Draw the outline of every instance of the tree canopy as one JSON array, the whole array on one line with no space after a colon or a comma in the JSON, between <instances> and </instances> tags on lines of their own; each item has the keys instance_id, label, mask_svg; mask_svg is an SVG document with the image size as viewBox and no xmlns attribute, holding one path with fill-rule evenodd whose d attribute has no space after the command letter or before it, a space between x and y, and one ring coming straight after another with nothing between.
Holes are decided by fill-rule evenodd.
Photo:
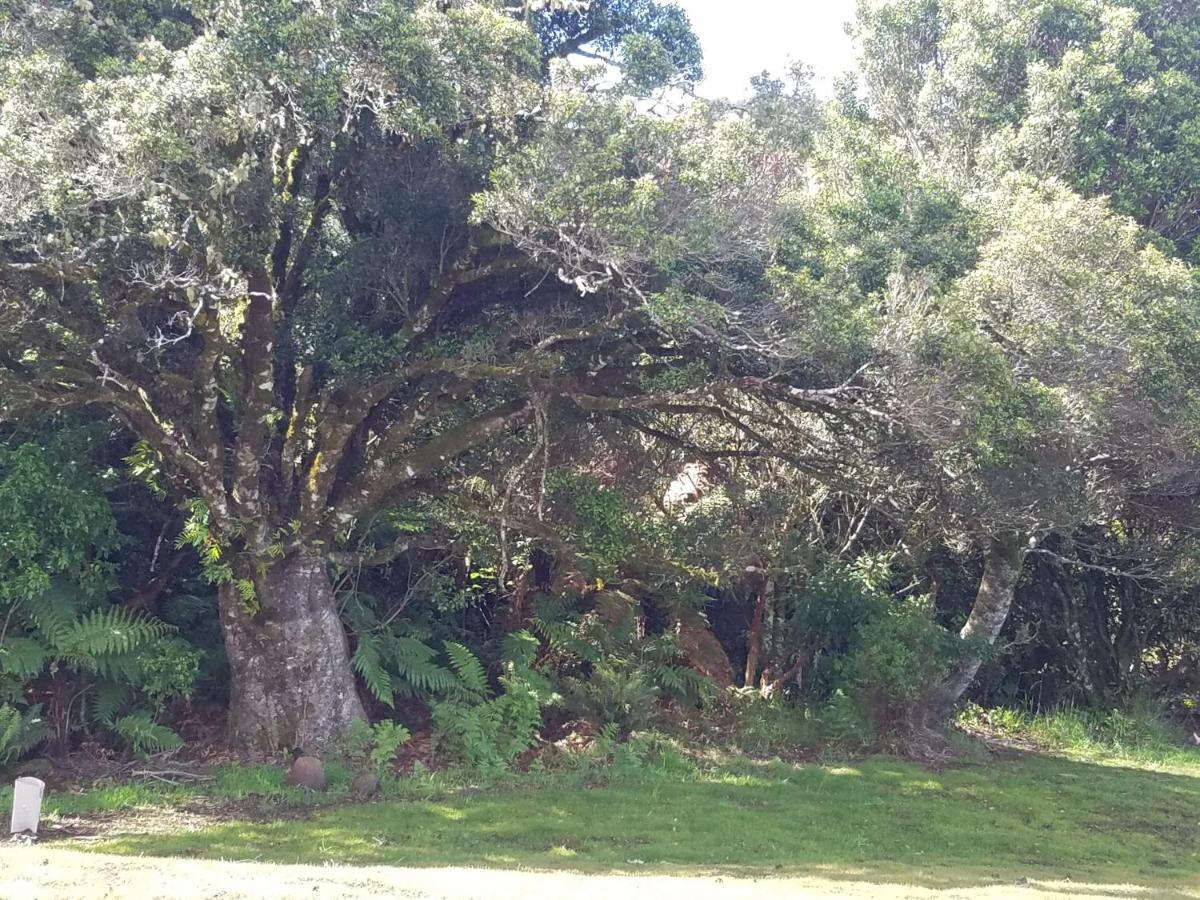
<instances>
[{"instance_id":1,"label":"tree canopy","mask_svg":"<svg viewBox=\"0 0 1200 900\"><path fill-rule=\"evenodd\" d=\"M0 414L12 447L0 452L3 529L0 671L32 682L56 653L99 695L126 691L93 719L148 746L165 740L138 701L162 707L210 664L216 637L175 638L220 623L234 739L260 751L329 746L360 717L417 697L459 753L487 765L515 755L550 703L635 728L622 693L696 705L735 681L764 697L858 706L878 727L929 738L970 686L1009 623L1024 572L1056 580L1069 608L1080 599L1065 567L1105 576L1089 647L1072 611L1063 622L1093 698L1102 646L1118 657L1112 627L1156 629L1163 679L1196 669L1195 622L1158 615L1189 582L1200 409L1200 283L1195 276L1197 16L1188 5L1097 0L863 0L858 21L862 77L819 101L805 69L758 79L745 103L696 99L702 52L683 10L659 0L336 0L0 3ZM105 491L117 481L160 523L149 571L115 563L126 555ZM59 630L33 613L64 578L86 597ZM187 578L188 611L166 608L173 580ZM97 624L126 622L124 643L108 647ZM56 510L39 529L29 506L37 495ZM1141 594L1115 600L1129 568ZM175 547L168 569L157 569L163 540ZM103 466L87 441L107 434ZM490 750L462 737L496 731Z\"/></svg>"}]
</instances>

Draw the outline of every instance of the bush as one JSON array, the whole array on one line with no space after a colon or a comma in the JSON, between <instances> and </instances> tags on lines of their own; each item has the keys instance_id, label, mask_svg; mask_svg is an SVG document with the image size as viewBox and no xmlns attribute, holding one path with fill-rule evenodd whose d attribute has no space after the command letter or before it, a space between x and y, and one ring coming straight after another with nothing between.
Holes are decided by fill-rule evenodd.
<instances>
[{"instance_id":1,"label":"bush","mask_svg":"<svg viewBox=\"0 0 1200 900\"><path fill-rule=\"evenodd\" d=\"M129 539L120 533L107 496L112 475L89 461L107 439L101 427L55 423L41 432L13 434L0 450L0 533L4 538L4 551L0 558L0 701L0 762L30 750L51 731L64 738L75 731L100 726L140 754L177 746L178 736L151 718L171 699L191 695L201 655L179 639L170 623L113 603L120 553ZM68 681L71 703L49 702L44 709L31 705L28 698L52 678ZM42 727L43 717L53 728Z\"/></svg>"},{"instance_id":2,"label":"bush","mask_svg":"<svg viewBox=\"0 0 1200 900\"><path fill-rule=\"evenodd\" d=\"M972 648L934 621L931 598L922 597L887 603L861 629L857 646L843 665L841 683L846 696L852 699L876 740L886 740L904 732L922 695L948 674L955 661ZM827 720L845 716L845 710L829 709L826 715Z\"/></svg>"},{"instance_id":3,"label":"bush","mask_svg":"<svg viewBox=\"0 0 1200 900\"><path fill-rule=\"evenodd\" d=\"M501 678L504 692L495 698L477 703L450 701L433 704L432 715L438 744L462 764L484 770L492 770L508 766L516 756L533 745L542 720L541 712L542 700L537 691L520 678Z\"/></svg>"},{"instance_id":4,"label":"bush","mask_svg":"<svg viewBox=\"0 0 1200 900\"><path fill-rule=\"evenodd\" d=\"M596 664L587 678L565 677L558 682L563 705L571 714L600 726L615 725L618 736L623 739L634 731L645 727L653 720L659 697L659 689L641 669L617 662Z\"/></svg>"},{"instance_id":5,"label":"bush","mask_svg":"<svg viewBox=\"0 0 1200 900\"><path fill-rule=\"evenodd\" d=\"M862 704L839 688L834 694L822 710L820 716L822 736L837 743L855 747L862 747L870 744L875 733L872 722L868 719Z\"/></svg>"}]
</instances>

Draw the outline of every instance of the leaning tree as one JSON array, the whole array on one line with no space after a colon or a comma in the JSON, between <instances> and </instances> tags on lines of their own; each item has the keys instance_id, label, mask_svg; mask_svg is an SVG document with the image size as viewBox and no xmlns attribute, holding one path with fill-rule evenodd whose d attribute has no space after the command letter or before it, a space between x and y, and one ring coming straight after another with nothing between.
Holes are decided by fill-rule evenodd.
<instances>
[{"instance_id":1,"label":"leaning tree","mask_svg":"<svg viewBox=\"0 0 1200 900\"><path fill-rule=\"evenodd\" d=\"M897 293L909 311L891 339L901 415L930 452L926 483L938 486L961 530L985 551L985 577L964 633L993 641L1006 617L1029 540L1088 524L1103 528L1127 500L1172 484L1171 471L1190 465L1195 429L1196 301L1191 273L1169 257L1194 257L1197 201L1195 115L1198 73L1193 47L1200 22L1195 5L1101 0L1010 0L984 5L949 0L862 0L858 23L864 77L874 118L928 172L936 172L969 197L998 192L987 227L992 237L976 270L951 292L911 286ZM930 721L944 717L976 672L979 656L972 654L949 681L926 699ZM1068 187L1094 200L1085 202L1057 187L1011 192L1013 170ZM1149 234L1104 211L1104 199L1113 210L1133 217Z\"/></svg>"},{"instance_id":2,"label":"leaning tree","mask_svg":"<svg viewBox=\"0 0 1200 900\"><path fill-rule=\"evenodd\" d=\"M1127 505L1168 489L1194 468L1200 409L1195 389L1200 363L1200 300L1191 268L1159 251L1135 222L1114 214L1103 200L1085 200L1061 187L1016 181L990 202L992 235L973 271L944 291L934 292L895 276L878 344L891 397L890 413L909 437L912 449L899 461L929 492L933 532L982 549L984 564L979 590L961 635L970 642L944 682L927 692L915 723L918 733L944 722L979 670L984 646L995 641L1008 616L1025 555L1047 537L1086 524L1113 521Z\"/></svg>"},{"instance_id":3,"label":"leaning tree","mask_svg":"<svg viewBox=\"0 0 1200 900\"><path fill-rule=\"evenodd\" d=\"M657 60L659 77L696 70L699 57L679 10L652 2L517 4L483 2L281 3L9 4L0 15L0 206L0 405L7 416L27 407L99 404L114 410L143 441L142 461L190 510L184 537L199 549L210 577L220 584L221 621L232 672L231 727L242 743L262 747L323 745L362 712L326 568L373 512L419 486L437 485L440 470L490 440L534 421L550 399L638 393L628 366L600 364L604 348L630 340L638 325L617 324L623 295L610 284L589 291L472 217L472 195L484 187L498 156L535 138L548 85L548 60L598 43L615 61Z\"/></svg>"}]
</instances>

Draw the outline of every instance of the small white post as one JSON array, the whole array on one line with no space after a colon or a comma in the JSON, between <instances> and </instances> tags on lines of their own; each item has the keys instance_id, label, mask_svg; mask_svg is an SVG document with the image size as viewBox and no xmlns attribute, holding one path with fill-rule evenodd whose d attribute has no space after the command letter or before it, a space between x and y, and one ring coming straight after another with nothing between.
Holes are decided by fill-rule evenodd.
<instances>
[{"instance_id":1,"label":"small white post","mask_svg":"<svg viewBox=\"0 0 1200 900\"><path fill-rule=\"evenodd\" d=\"M27 831L37 834L42 801L45 785L42 780L32 777L21 777L16 779L14 787L13 805L10 830L14 835Z\"/></svg>"}]
</instances>

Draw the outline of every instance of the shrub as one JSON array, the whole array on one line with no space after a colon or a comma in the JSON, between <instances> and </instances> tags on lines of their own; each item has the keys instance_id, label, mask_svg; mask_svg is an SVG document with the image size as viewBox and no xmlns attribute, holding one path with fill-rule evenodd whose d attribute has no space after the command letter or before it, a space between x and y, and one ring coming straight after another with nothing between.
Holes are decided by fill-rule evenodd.
<instances>
[{"instance_id":1,"label":"shrub","mask_svg":"<svg viewBox=\"0 0 1200 900\"><path fill-rule=\"evenodd\" d=\"M645 727L652 721L659 697L659 688L650 679L647 673L636 667L618 662L606 662L595 665L587 677L564 677L558 682L563 705L570 713L600 726L611 725L615 727L617 735L623 739L636 730Z\"/></svg>"},{"instance_id":2,"label":"shrub","mask_svg":"<svg viewBox=\"0 0 1200 900\"><path fill-rule=\"evenodd\" d=\"M817 724L804 709L778 699L763 699L756 690L744 691L734 689L730 691L736 724L730 729L730 737L734 746L741 751L758 756L775 755L814 745L818 742Z\"/></svg>"},{"instance_id":3,"label":"shrub","mask_svg":"<svg viewBox=\"0 0 1200 900\"><path fill-rule=\"evenodd\" d=\"M106 474L86 461L105 436L95 428L58 425L58 430L17 436L0 449L0 533L5 537L0 567L0 704L5 704L0 755L13 757L34 748L51 730L64 737L76 730L100 725L139 753L166 749L179 743L173 732L153 721L150 709L161 709L171 698L191 695L200 655L174 636L174 626L111 602L119 552L127 539L120 534L106 495ZM84 702L51 703L43 710L28 703L29 692L52 675L70 683L69 695ZM42 726L43 717L54 723L51 729Z\"/></svg>"},{"instance_id":4,"label":"shrub","mask_svg":"<svg viewBox=\"0 0 1200 900\"><path fill-rule=\"evenodd\" d=\"M843 665L841 682L845 695L853 701L876 739L887 739L905 730L922 695L948 674L954 662L968 649L963 641L934 621L931 598L921 597L887 603L861 629L857 646ZM825 717L830 721L845 714L845 710L830 709Z\"/></svg>"},{"instance_id":5,"label":"shrub","mask_svg":"<svg viewBox=\"0 0 1200 900\"><path fill-rule=\"evenodd\" d=\"M542 698L528 683L516 677L503 677L501 681L504 691L498 697L476 703L449 701L434 704L432 708L435 735L440 745L462 764L485 770L504 768L520 753L532 746L541 723Z\"/></svg>"}]
</instances>

